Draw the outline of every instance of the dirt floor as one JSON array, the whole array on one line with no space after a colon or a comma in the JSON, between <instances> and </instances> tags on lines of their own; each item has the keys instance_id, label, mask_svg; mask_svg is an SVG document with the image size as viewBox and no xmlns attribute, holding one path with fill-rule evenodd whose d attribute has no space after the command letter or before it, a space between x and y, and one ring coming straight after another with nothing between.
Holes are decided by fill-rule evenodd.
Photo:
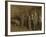
<instances>
[{"instance_id":1,"label":"dirt floor","mask_svg":"<svg viewBox=\"0 0 46 37\"><path fill-rule=\"evenodd\" d=\"M21 27L23 26L12 26L11 28L11 32L15 32L26 31L31 31L25 26Z\"/></svg>"}]
</instances>

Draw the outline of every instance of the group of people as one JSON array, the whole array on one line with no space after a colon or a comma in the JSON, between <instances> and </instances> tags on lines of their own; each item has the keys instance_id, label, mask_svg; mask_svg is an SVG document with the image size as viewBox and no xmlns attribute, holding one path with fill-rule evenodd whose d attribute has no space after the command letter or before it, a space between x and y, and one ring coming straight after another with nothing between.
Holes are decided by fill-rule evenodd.
<instances>
[{"instance_id":1,"label":"group of people","mask_svg":"<svg viewBox=\"0 0 46 37\"><path fill-rule=\"evenodd\" d=\"M36 30L41 29L41 23L38 18L38 16L32 16L34 15L30 16L18 16L14 17L14 22L12 21L10 22L15 23L16 26L27 27L27 29L32 30Z\"/></svg>"}]
</instances>

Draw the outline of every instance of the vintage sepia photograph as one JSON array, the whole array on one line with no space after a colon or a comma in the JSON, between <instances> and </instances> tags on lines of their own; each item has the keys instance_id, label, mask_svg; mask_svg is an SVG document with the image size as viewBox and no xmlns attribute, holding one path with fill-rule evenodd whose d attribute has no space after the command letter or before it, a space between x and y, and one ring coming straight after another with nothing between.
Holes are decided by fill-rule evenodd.
<instances>
[{"instance_id":1,"label":"vintage sepia photograph","mask_svg":"<svg viewBox=\"0 0 46 37\"><path fill-rule=\"evenodd\" d=\"M41 30L42 26L42 22L41 17L42 19L42 13L41 8L42 10L41 6L28 6L16 5L11 5L11 16L10 14L11 18L10 16L11 20L11 32L24 31L37 31Z\"/></svg>"},{"instance_id":2,"label":"vintage sepia photograph","mask_svg":"<svg viewBox=\"0 0 46 37\"><path fill-rule=\"evenodd\" d=\"M25 2L6 2L8 3L7 7L8 15L7 14L8 18L8 19L7 23L8 21L7 28L8 32L7 35L13 35L26 34L31 34L44 33L44 3L39 3L33 2L35 3L31 2L33 3Z\"/></svg>"}]
</instances>

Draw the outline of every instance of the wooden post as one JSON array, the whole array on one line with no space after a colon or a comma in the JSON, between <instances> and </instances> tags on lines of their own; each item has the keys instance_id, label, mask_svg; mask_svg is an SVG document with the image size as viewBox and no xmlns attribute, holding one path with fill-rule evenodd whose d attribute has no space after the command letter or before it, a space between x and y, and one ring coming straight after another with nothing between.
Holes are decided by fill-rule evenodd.
<instances>
[{"instance_id":1,"label":"wooden post","mask_svg":"<svg viewBox=\"0 0 46 37\"><path fill-rule=\"evenodd\" d=\"M23 28L24 24L24 16L22 16L21 19L21 25Z\"/></svg>"},{"instance_id":2,"label":"wooden post","mask_svg":"<svg viewBox=\"0 0 46 37\"><path fill-rule=\"evenodd\" d=\"M28 22L29 28L29 30L33 30L31 28L31 17L29 16Z\"/></svg>"}]
</instances>

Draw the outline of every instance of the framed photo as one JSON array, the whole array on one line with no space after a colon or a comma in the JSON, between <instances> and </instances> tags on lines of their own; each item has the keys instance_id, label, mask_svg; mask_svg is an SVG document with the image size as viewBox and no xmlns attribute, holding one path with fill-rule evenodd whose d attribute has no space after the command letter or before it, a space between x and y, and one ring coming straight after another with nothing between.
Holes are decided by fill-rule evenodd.
<instances>
[{"instance_id":1,"label":"framed photo","mask_svg":"<svg viewBox=\"0 0 46 37\"><path fill-rule=\"evenodd\" d=\"M5 33L6 37L8 35L16 35L14 36L19 35L31 35L44 34L45 32L45 3L35 2L24 2L20 1L22 2L18 1L5 1Z\"/></svg>"}]
</instances>

